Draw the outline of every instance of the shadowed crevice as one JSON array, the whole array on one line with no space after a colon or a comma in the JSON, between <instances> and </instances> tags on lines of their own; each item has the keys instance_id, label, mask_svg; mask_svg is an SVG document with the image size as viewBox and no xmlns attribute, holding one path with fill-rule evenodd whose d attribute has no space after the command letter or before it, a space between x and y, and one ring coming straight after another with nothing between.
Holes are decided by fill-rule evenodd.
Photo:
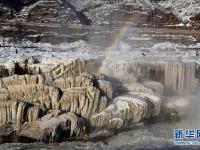
<instances>
[{"instance_id":1,"label":"shadowed crevice","mask_svg":"<svg viewBox=\"0 0 200 150\"><path fill-rule=\"evenodd\" d=\"M63 3L65 8L71 8L74 13L75 13L81 24L88 25L92 24L91 23L91 22L83 12L84 11L77 11L75 7L75 6L72 5L69 1L65 0L61 0Z\"/></svg>"}]
</instances>

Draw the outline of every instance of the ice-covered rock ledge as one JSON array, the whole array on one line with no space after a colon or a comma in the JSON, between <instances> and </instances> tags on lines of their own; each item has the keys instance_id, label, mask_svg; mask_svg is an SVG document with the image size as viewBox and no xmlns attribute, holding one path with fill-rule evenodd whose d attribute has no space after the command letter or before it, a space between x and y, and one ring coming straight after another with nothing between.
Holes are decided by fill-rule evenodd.
<instances>
[{"instance_id":1,"label":"ice-covered rock ledge","mask_svg":"<svg viewBox=\"0 0 200 150\"><path fill-rule=\"evenodd\" d=\"M138 61L121 65L111 64L110 73L105 76L96 72L98 64L98 61L75 59L60 59L53 57L45 60L35 57L26 58L15 60L9 63L5 61L2 64L0 72L0 124L3 130L7 126L16 134L10 134L5 138L10 138L15 135L20 139L29 139L32 141L41 141L50 142L61 141L70 138L75 138L87 140L90 135L93 131L109 130L115 131L132 127L133 125L152 118L158 118L161 112L166 115L172 115L176 114L180 117L186 114L189 103L182 104L181 99L177 99L177 102L164 97L166 93L166 88L171 85L172 90L176 91L183 90L191 84L182 85L182 80L186 81L190 79L196 79L191 69L187 68L187 65L172 63L160 63L154 64L147 61ZM169 74L181 84L174 85L173 80L167 84L162 82L161 75L164 75L165 81L169 78ZM145 77L142 71L146 72L150 73ZM153 76L156 72L161 73L159 76ZM182 76L179 73L185 72Z\"/></svg>"}]
</instances>

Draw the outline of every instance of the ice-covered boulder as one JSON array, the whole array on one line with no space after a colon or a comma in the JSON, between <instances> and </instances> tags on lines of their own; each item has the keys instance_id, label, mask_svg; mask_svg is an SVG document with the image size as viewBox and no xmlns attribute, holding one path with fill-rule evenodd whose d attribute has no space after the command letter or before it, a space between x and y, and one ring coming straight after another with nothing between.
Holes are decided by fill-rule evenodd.
<instances>
[{"instance_id":1,"label":"ice-covered boulder","mask_svg":"<svg viewBox=\"0 0 200 150\"><path fill-rule=\"evenodd\" d=\"M59 108L60 110L69 111L78 114L87 119L90 119L91 115L93 115L98 110L104 106L100 106L102 105L106 105L103 107L107 106L107 100L104 100L105 104L101 102L103 98L102 96L101 98L100 92L99 90L92 86L88 87L77 87L66 89L63 94L63 95L59 101L60 106Z\"/></svg>"},{"instance_id":2,"label":"ice-covered boulder","mask_svg":"<svg viewBox=\"0 0 200 150\"><path fill-rule=\"evenodd\" d=\"M148 118L149 117L155 117L159 115L161 110L162 98L160 94L156 93L151 93L150 95L150 93L134 92L129 92L129 94L139 98L141 98L145 99L145 100L148 105L148 112L146 117Z\"/></svg>"},{"instance_id":3,"label":"ice-covered boulder","mask_svg":"<svg viewBox=\"0 0 200 150\"><path fill-rule=\"evenodd\" d=\"M39 120L39 119L44 113L45 109L39 105L34 105L30 103L26 102L22 102L15 100L10 100L8 101L1 101L0 104L0 126L10 122L11 123L14 125L15 125L16 129L21 129L21 126L26 122L33 122Z\"/></svg>"},{"instance_id":4,"label":"ice-covered boulder","mask_svg":"<svg viewBox=\"0 0 200 150\"><path fill-rule=\"evenodd\" d=\"M108 106L104 111L94 115L91 118L91 124L93 127L97 127L102 128L102 127L114 129L122 128L130 123L136 123L142 120L147 115L148 109L148 105L145 101L145 99L137 97L130 95L123 95L125 96L120 96L115 98L113 101L113 103Z\"/></svg>"},{"instance_id":5,"label":"ice-covered boulder","mask_svg":"<svg viewBox=\"0 0 200 150\"><path fill-rule=\"evenodd\" d=\"M141 121L142 119L146 118L155 117L159 115L160 113L162 100L160 95L155 93L135 92L128 92L128 95L119 96L114 99L111 104L106 107L102 112L95 114L91 117L91 122L92 126L97 127L102 127L115 129L113 128L120 128L125 127L130 125L130 123L137 123Z\"/></svg>"},{"instance_id":6,"label":"ice-covered boulder","mask_svg":"<svg viewBox=\"0 0 200 150\"><path fill-rule=\"evenodd\" d=\"M85 123L83 119L79 117L72 113L64 113L56 117L51 116L53 115L48 116L44 116L41 120L42 121L37 121L29 123L24 124L21 131L18 134L18 136L26 137L34 140L48 142L53 142L58 141L65 138L76 136L78 137L83 136L85 125Z\"/></svg>"}]
</instances>

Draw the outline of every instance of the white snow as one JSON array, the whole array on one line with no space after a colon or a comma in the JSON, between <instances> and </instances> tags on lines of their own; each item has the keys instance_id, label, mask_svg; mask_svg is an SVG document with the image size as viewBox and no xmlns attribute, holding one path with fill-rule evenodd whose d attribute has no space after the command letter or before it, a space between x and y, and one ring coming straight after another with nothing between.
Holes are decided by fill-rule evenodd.
<instances>
[{"instance_id":1,"label":"white snow","mask_svg":"<svg viewBox=\"0 0 200 150\"><path fill-rule=\"evenodd\" d=\"M200 12L200 1L198 0L167 0L169 1L161 2L160 1L159 6L167 10L169 9L170 10L177 16L182 20L184 21L188 21L191 19L189 18L195 15L195 14L199 14Z\"/></svg>"},{"instance_id":2,"label":"white snow","mask_svg":"<svg viewBox=\"0 0 200 150\"><path fill-rule=\"evenodd\" d=\"M198 0L171 0L161 1L158 3L154 3L149 1L151 0L126 0L127 2L127 3L142 7L145 10L150 10L156 8L160 9L167 12L171 12L175 15L181 20L185 22L190 21L190 18L195 15L200 13L200 1Z\"/></svg>"}]
</instances>

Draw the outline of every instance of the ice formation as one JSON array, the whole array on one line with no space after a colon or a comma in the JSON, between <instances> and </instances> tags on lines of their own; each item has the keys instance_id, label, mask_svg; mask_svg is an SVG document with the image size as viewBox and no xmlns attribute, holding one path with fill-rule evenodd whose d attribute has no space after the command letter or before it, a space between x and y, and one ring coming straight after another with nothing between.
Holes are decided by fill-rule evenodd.
<instances>
[{"instance_id":1,"label":"ice formation","mask_svg":"<svg viewBox=\"0 0 200 150\"><path fill-rule=\"evenodd\" d=\"M73 113L67 112L69 113L64 113L60 115L56 116L52 116L52 114L47 114L47 115L42 117L41 120L42 121L38 121L27 123L24 124L20 133L19 132L19 136L22 136L36 140L38 140L48 142L53 142L61 140L59 139L65 137L79 136L83 136L83 132L85 124L84 120Z\"/></svg>"},{"instance_id":2,"label":"ice formation","mask_svg":"<svg viewBox=\"0 0 200 150\"><path fill-rule=\"evenodd\" d=\"M75 137L83 137L89 131L95 129L101 130L102 128L115 130L127 128L146 119L154 117L159 117L160 113L169 114L176 112L180 116L184 115L189 105L186 100L183 106L182 100L172 101L164 99L163 95L170 93L180 93L188 88L193 89L197 88L198 78L198 67L193 63L174 63L166 61L160 62L137 60L131 61L125 64L122 62L108 65L110 73L105 75L97 75L93 72L87 73L88 67L91 67L90 60L44 60L37 62L31 58L16 60L11 73L6 74L0 78L0 125L3 126L10 123L14 126L17 136L39 141L44 141L49 142L58 141L64 138ZM5 62L4 69L8 67Z\"/></svg>"},{"instance_id":3,"label":"ice formation","mask_svg":"<svg viewBox=\"0 0 200 150\"><path fill-rule=\"evenodd\" d=\"M119 96L114 99L111 105L107 105L109 106L102 112L96 114L92 116L91 120L91 124L96 127L103 128L101 127L108 128L123 128L127 127L131 124L137 123L141 121L142 119L151 117L155 117L159 115L161 107L161 98L158 96L153 94L139 93L135 93L131 92L127 95Z\"/></svg>"},{"instance_id":4,"label":"ice formation","mask_svg":"<svg viewBox=\"0 0 200 150\"><path fill-rule=\"evenodd\" d=\"M121 62L117 63L117 62L113 63L108 66L109 70L108 74L118 77L119 72L122 71L130 76L132 76L138 80L151 80L162 83L163 84L165 93L169 94L178 93L188 92L195 91L197 88L199 80L198 71L198 66L200 65L194 62L183 62L185 61L176 62L164 60L163 61L147 60L133 60L135 61ZM160 86L161 90L160 93L162 90L162 86Z\"/></svg>"}]
</instances>

